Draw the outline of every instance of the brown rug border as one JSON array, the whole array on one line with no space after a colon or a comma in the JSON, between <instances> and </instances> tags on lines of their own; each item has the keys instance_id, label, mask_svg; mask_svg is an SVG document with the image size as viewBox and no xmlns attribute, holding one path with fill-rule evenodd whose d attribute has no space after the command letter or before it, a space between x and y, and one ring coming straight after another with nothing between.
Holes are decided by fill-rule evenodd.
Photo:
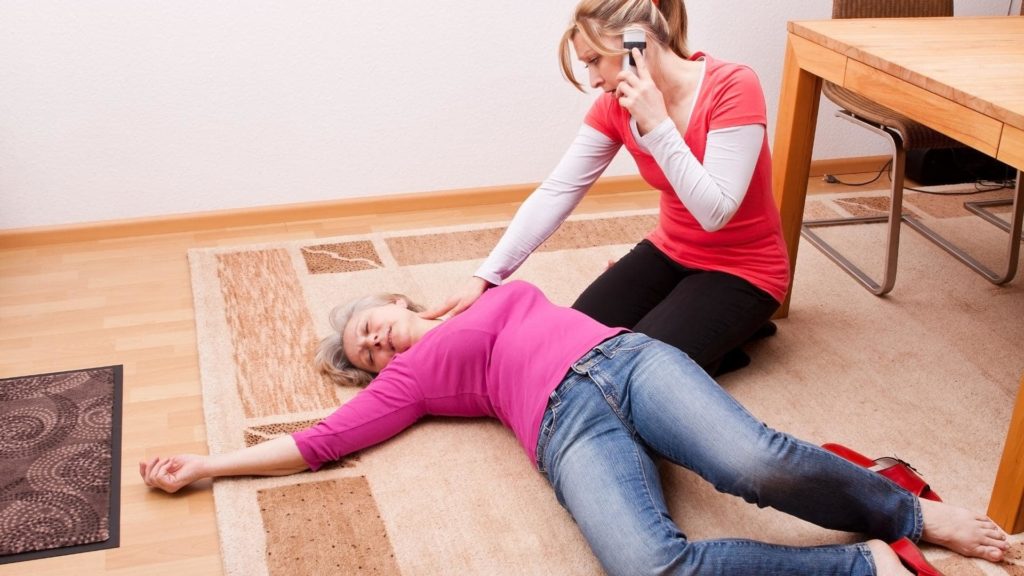
<instances>
[{"instance_id":1,"label":"brown rug border","mask_svg":"<svg viewBox=\"0 0 1024 576\"><path fill-rule=\"evenodd\" d=\"M94 370L110 369L113 373L113 401L111 417L111 461L110 492L108 514L109 538L103 541L43 550L0 556L0 565L114 548L119 548L120 522L121 463L123 388L123 365L102 366L3 378L0 381L6 380L65 374Z\"/></svg>"},{"instance_id":2,"label":"brown rug border","mask_svg":"<svg viewBox=\"0 0 1024 576\"><path fill-rule=\"evenodd\" d=\"M205 293L196 289L197 270L206 273L204 262L208 255L213 255L236 250L259 250L289 247L294 244L307 243L311 240L320 243L338 240L343 238L347 240L389 238L395 235L402 236L416 235L421 232L443 230L474 230L486 227L491 223L475 223L477 224L442 225L418 228L411 230L375 230L358 234L347 234L336 236L291 239L257 242L233 246L220 246L203 249L197 249L189 250L189 261L193 279L192 284L197 308L196 312L197 326L200 319L199 307L206 299L200 296ZM234 562L229 560L229 554L237 556L247 553L248 549L244 542L239 545L240 539L232 541L229 537L225 542L225 535L229 532L224 528L228 523L224 521L224 517L220 511L222 507L249 505L240 501L244 500L235 493L262 484L276 486L287 481L284 476L271 479L264 478L256 479L243 479L220 481L214 483L215 501L218 512L218 528L220 533L221 549L224 562L224 568L226 572L234 573L231 568L237 569L239 574L246 573L259 573L258 569L246 572L248 558L233 557ZM830 285L832 275L842 279L837 287L843 287L843 294L848 288L852 297L855 293L857 298L849 298L852 302L865 297L875 302L880 301L855 286L848 287L848 278L839 270L835 269L819 254L812 249L808 255L806 245L801 241L804 248L805 260L804 267L816 260L822 262L829 272L825 285ZM784 424L790 421L782 417L778 425L788 428L808 440L821 437L821 441L835 441L843 439L830 431L826 437L821 436L821 430L832 431L831 427L826 422L819 428L807 428L802 432ZM950 263L950 271L955 271L954 277L962 276L969 281L970 286L981 286L980 290L987 286L982 279L958 264ZM925 552L933 562L939 561L944 566L955 559L951 559L951 554L933 547L926 547ZM677 488L691 489L698 484L691 481L691 477L672 476L671 480ZM738 386L744 383L743 379L739 381L731 382L729 386L738 390L747 388L749 398L758 398L758 393L748 392L757 388L753 386ZM580 219L603 218L611 214L621 214L622 211L611 209L597 214L579 215ZM920 249L931 250L931 245L924 240L911 235L909 240ZM962 493L967 489L963 486L958 486L954 478L950 478L951 482L944 490L954 494L959 489ZM204 398L204 409L208 408L206 404L208 391L206 379L206 372L201 358L201 372L203 376ZM863 446L875 445L877 447L882 445L889 446L888 442L879 442L877 438L873 438L869 436ZM748 515L757 522L758 526L771 526L775 523L769 518L764 520ZM842 321L849 318L842 315L844 308L840 306L838 319L832 316L832 321ZM778 348L781 344L767 340L763 345L769 348ZM804 319L808 314L796 314L790 317L789 321L799 321L803 315ZM920 324L920 328L928 330L935 328L933 324L928 322ZM395 445L388 443L374 448L384 451ZM906 302L915 303L914 291L910 291ZM927 447L921 451L922 457L932 454ZM784 402L798 399L795 397L783 397L780 401ZM828 380L826 384L839 384L842 380ZM726 537L744 536L730 531ZM801 277L806 284L808 275L804 273ZM1014 384L1019 378L1019 374L1013 374ZM821 543L833 543L831 539L823 539ZM908 319L917 321L917 315L911 315ZM261 562L257 564L265 570L267 565ZM907 394L907 390L902 390L898 394L902 396ZM381 461L387 461L386 455L380 455ZM420 564L416 564L412 569L415 573ZM702 496L703 492L695 491L696 496ZM1006 432L1001 432L999 435L1000 441ZM241 535L236 532L232 532L234 538ZM804 311L814 312L815 308L809 308ZM764 370L755 366L750 370ZM806 365L813 369L817 364ZM690 508L680 509L685 512L689 512ZM971 487L970 494L974 493L975 489ZM212 440L212 435L208 435L208 441ZM951 450L943 450L942 453L951 452ZM977 570L973 563L970 568ZM970 222L974 221L975 217L970 217ZM832 298L836 295L832 294L827 297ZM810 544L817 540L808 540ZM786 338L784 330L782 337ZM966 460L972 463L976 460ZM215 447L211 445L211 452ZM897 303L900 299L897 294ZM666 490L671 489L666 485ZM948 262L944 258L942 262ZM746 506L739 503L738 506ZM820 362L820 358L815 361ZM230 528L234 530L236 526ZM633 212L629 210L624 212ZM707 492L706 487L703 488Z\"/></svg>"}]
</instances>

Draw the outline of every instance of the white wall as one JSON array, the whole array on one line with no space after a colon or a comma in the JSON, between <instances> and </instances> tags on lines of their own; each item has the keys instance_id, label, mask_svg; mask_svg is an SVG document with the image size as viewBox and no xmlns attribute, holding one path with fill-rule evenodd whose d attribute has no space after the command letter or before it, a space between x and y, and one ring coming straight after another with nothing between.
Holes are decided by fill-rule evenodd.
<instances>
[{"instance_id":1,"label":"white wall","mask_svg":"<svg viewBox=\"0 0 1024 576\"><path fill-rule=\"evenodd\" d=\"M0 0L0 230L367 196L537 182L547 175L574 134L594 94L579 94L561 79L554 50L576 0L538 0L514 3L402 0L388 2L231 0ZM762 78L773 128L787 20L828 18L832 1L690 0L691 48L752 65ZM831 118L831 109L823 103L814 158L844 157L885 153L872 136ZM1009 0L957 0L957 14L1005 14ZM635 174L631 160L620 156L606 175Z\"/></svg>"}]
</instances>

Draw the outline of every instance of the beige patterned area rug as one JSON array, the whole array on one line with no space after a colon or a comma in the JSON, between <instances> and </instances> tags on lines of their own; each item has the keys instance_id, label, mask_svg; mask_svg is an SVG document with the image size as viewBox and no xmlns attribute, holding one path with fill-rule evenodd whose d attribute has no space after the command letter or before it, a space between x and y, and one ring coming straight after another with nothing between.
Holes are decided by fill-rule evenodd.
<instances>
[{"instance_id":1,"label":"beige patterned area rug","mask_svg":"<svg viewBox=\"0 0 1024 576\"><path fill-rule=\"evenodd\" d=\"M895 454L915 464L946 500L985 510L1024 362L1024 292L1019 281L998 289L916 236L906 233L897 290L885 300L870 296L806 243L802 248L790 318L779 321L779 334L752 346L753 366L721 378L721 383L767 423L814 442L842 442L870 455ZM572 522L509 432L495 421L430 418L382 445L362 452L326 470L287 477L220 479L214 486L222 553L227 574L387 574L391 575L596 574L601 570ZM212 453L240 448L312 424L358 391L330 385L310 368L317 341L328 332L327 314L332 306L375 291L398 291L432 305L469 277L503 231L502 224L492 223L238 247L190 250L209 447ZM654 213L642 211L572 217L515 275L538 285L555 301L567 305L610 260L619 257L654 224ZM691 473L666 464L662 470L673 514L690 538L747 537L782 543L811 545L855 540L855 536L831 532L715 492ZM1024 574L1024 544L1018 544L1010 562L1000 566L962 560L936 548L925 552L949 574ZM871 257L870 225L842 229L837 240L852 243L855 254ZM1005 243L1005 239L981 249L998 253ZM965 221L962 227L989 228L991 224ZM819 209L835 210L831 197Z\"/></svg>"}]
</instances>

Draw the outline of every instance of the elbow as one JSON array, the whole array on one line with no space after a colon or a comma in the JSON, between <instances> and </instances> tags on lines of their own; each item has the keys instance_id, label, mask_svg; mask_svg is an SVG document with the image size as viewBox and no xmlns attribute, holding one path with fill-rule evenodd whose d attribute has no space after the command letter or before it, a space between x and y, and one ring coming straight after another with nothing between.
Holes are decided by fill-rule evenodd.
<instances>
[{"instance_id":1,"label":"elbow","mask_svg":"<svg viewBox=\"0 0 1024 576\"><path fill-rule=\"evenodd\" d=\"M727 224L727 220L716 218L711 220L702 219L698 221L704 231L711 233L716 232L721 229Z\"/></svg>"},{"instance_id":2,"label":"elbow","mask_svg":"<svg viewBox=\"0 0 1024 576\"><path fill-rule=\"evenodd\" d=\"M683 200L683 204L688 208L691 214L705 232L715 232L725 227L738 211L739 203L722 190L705 188L693 190L688 196L689 201Z\"/></svg>"},{"instance_id":3,"label":"elbow","mask_svg":"<svg viewBox=\"0 0 1024 576\"><path fill-rule=\"evenodd\" d=\"M279 471L273 475L280 476L286 476L300 473L305 472L311 470L311 467L307 464L301 464L279 469Z\"/></svg>"},{"instance_id":4,"label":"elbow","mask_svg":"<svg viewBox=\"0 0 1024 576\"><path fill-rule=\"evenodd\" d=\"M731 220L735 213L735 208L725 211L717 210L712 214L696 219L704 231L711 233L719 231L727 225Z\"/></svg>"}]
</instances>

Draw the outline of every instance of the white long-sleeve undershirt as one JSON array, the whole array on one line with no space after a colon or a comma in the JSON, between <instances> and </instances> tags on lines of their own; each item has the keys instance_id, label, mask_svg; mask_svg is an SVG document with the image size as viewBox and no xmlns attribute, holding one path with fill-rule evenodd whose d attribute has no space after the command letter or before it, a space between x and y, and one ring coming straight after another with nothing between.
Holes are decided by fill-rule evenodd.
<instances>
[{"instance_id":1,"label":"white long-sleeve undershirt","mask_svg":"<svg viewBox=\"0 0 1024 576\"><path fill-rule=\"evenodd\" d=\"M759 123L709 131L703 166L694 156L669 117L651 131L637 140L655 159L682 203L705 230L714 231L726 225L741 204L748 188L763 142L765 128ZM513 273L533 251L559 227L614 158L621 145L585 123L557 166L546 180L530 195L517 212L505 233L474 275L496 285Z\"/></svg>"},{"instance_id":2,"label":"white long-sleeve undershirt","mask_svg":"<svg viewBox=\"0 0 1024 576\"><path fill-rule=\"evenodd\" d=\"M764 126L759 124L730 127L709 132L703 165L698 161L683 139L671 119L666 119L639 140L655 159L672 186L678 198L706 231L713 232L725 226L738 209L746 194L761 150L765 133Z\"/></svg>"}]
</instances>

